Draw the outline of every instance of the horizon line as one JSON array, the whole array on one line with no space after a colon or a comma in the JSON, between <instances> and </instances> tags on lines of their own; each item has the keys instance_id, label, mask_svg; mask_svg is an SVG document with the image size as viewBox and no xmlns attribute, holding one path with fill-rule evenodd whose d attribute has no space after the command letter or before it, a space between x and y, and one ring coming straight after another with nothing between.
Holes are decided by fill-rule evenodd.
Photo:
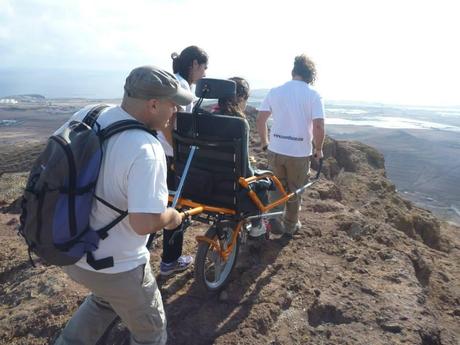
<instances>
[{"instance_id":1,"label":"horizon line","mask_svg":"<svg viewBox=\"0 0 460 345\"><path fill-rule=\"evenodd\" d=\"M384 106L413 107L432 108L449 108L460 109L460 104L445 105L425 104L396 103L380 101L350 100L352 99L325 99L325 105L328 103L352 103L349 105L361 105ZM51 97L47 97L41 94L37 93L25 93L23 94L8 95L6 96L0 96L0 100L9 99L13 99L17 97L25 97L30 96L34 97L38 96L42 99L47 100L86 100L90 101L95 100L121 100L123 97L81 97L69 96ZM266 90L271 90L268 88L258 88L251 91ZM249 99L254 98L260 98L256 96L250 96ZM8 103L2 103L6 105L10 103Z\"/></svg>"}]
</instances>

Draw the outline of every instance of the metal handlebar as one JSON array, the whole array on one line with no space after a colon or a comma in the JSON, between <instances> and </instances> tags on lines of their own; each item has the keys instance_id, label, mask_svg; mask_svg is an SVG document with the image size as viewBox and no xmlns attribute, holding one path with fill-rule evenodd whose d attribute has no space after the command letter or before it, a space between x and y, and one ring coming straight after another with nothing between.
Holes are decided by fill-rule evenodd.
<instances>
[{"instance_id":1,"label":"metal handlebar","mask_svg":"<svg viewBox=\"0 0 460 345\"><path fill-rule=\"evenodd\" d=\"M169 245L173 245L176 237L184 233L190 224L190 217L203 212L204 208L200 206L201 207L196 207L186 211L180 213L183 219L183 221L180 227L171 237L169 241ZM317 172L314 178L308 183L294 192L295 194L299 194L303 192L307 188L311 186L319 180L323 165L323 158L321 158L318 164L319 164ZM172 207L175 207L179 198L180 193L182 188L181 184L178 189L179 193L175 197L173 202ZM270 215L271 216L277 216L279 212L276 212L272 214L267 214L266 216ZM250 217L247 219L260 217L259 215L254 217ZM194 155L194 149L189 157ZM189 164L187 164L186 170L188 170ZM163 231L168 231L167 229Z\"/></svg>"},{"instance_id":2,"label":"metal handlebar","mask_svg":"<svg viewBox=\"0 0 460 345\"><path fill-rule=\"evenodd\" d=\"M323 164L323 158L320 158L317 173L314 178L314 180L318 180L320 176L322 170Z\"/></svg>"}]
</instances>

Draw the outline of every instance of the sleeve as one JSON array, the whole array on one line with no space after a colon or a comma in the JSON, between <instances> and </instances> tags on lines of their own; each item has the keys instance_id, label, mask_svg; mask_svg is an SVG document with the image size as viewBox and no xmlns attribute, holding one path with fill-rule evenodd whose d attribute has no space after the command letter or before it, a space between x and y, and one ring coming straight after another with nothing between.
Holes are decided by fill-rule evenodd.
<instances>
[{"instance_id":1,"label":"sleeve","mask_svg":"<svg viewBox=\"0 0 460 345\"><path fill-rule=\"evenodd\" d=\"M324 104L322 98L319 94L320 93L315 92L312 101L312 118L315 119L321 119L325 117L325 113Z\"/></svg>"},{"instance_id":2,"label":"sleeve","mask_svg":"<svg viewBox=\"0 0 460 345\"><path fill-rule=\"evenodd\" d=\"M166 182L166 165L163 159L149 157L148 155L142 154L135 159L130 169L128 176L128 213L161 213L166 210L168 197L168 190Z\"/></svg>"},{"instance_id":3,"label":"sleeve","mask_svg":"<svg viewBox=\"0 0 460 345\"><path fill-rule=\"evenodd\" d=\"M174 155L173 147L170 145L163 133L164 132L158 131L157 139L161 144L166 155L166 156L173 157Z\"/></svg>"},{"instance_id":4,"label":"sleeve","mask_svg":"<svg viewBox=\"0 0 460 345\"><path fill-rule=\"evenodd\" d=\"M271 113L270 100L269 102L270 97L271 91L270 91L263 100L258 109L258 111L270 111Z\"/></svg>"}]
</instances>

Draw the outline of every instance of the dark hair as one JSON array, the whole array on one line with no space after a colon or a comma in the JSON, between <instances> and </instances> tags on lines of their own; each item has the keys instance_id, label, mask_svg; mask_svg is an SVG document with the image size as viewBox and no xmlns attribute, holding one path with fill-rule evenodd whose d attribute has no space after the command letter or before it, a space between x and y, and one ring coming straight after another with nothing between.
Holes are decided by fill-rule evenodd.
<instances>
[{"instance_id":1,"label":"dark hair","mask_svg":"<svg viewBox=\"0 0 460 345\"><path fill-rule=\"evenodd\" d=\"M194 60L196 60L198 64L208 63L208 56L206 52L202 49L196 46L190 46L181 51L180 55L175 52L170 55L173 60L173 71L175 74L178 73L185 79L190 83L190 71Z\"/></svg>"},{"instance_id":2,"label":"dark hair","mask_svg":"<svg viewBox=\"0 0 460 345\"><path fill-rule=\"evenodd\" d=\"M228 98L219 98L218 103L219 109L218 113L225 115L237 116L245 118L244 109L239 109L239 102L241 98L245 100L249 99L249 86L248 82L244 79L240 77L233 77L228 79L236 82L236 96Z\"/></svg>"},{"instance_id":3,"label":"dark hair","mask_svg":"<svg viewBox=\"0 0 460 345\"><path fill-rule=\"evenodd\" d=\"M316 74L317 74L315 65L313 61L304 54L295 57L294 66L292 72L292 76L296 75L301 76L303 80L309 84L313 84L316 79Z\"/></svg>"}]
</instances>

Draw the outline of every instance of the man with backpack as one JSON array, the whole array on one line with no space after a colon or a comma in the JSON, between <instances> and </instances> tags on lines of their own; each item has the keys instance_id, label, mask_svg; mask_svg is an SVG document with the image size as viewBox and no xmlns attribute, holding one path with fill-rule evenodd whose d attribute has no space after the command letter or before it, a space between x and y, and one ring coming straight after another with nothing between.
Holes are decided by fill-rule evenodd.
<instances>
[{"instance_id":1,"label":"man with backpack","mask_svg":"<svg viewBox=\"0 0 460 345\"><path fill-rule=\"evenodd\" d=\"M66 273L75 281L83 285L92 292L86 299L63 330L55 344L95 344L107 328L118 315L131 333L131 344L166 344L166 321L161 296L149 264L150 253L146 247L148 235L162 229L175 229L182 221L182 217L175 209L167 207L168 193L166 182L166 166L165 155L161 145L154 135L145 130L131 128L115 133L103 143L103 156L95 191L96 200L92 205L89 221L90 229L104 228L127 210L127 216L118 221L99 242L96 250L89 252L73 265L63 266ZM152 66L142 66L131 71L124 86L124 95L121 105L103 109L97 118L96 124L102 131L112 124L127 120L135 120L152 131L164 128L169 118L176 112L177 106L189 104L193 97L191 93L183 89L172 74ZM87 107L76 113L65 126L81 120L92 110ZM110 257L109 264L96 266L87 259L88 254L93 257L92 262L101 262Z\"/></svg>"}]
</instances>

